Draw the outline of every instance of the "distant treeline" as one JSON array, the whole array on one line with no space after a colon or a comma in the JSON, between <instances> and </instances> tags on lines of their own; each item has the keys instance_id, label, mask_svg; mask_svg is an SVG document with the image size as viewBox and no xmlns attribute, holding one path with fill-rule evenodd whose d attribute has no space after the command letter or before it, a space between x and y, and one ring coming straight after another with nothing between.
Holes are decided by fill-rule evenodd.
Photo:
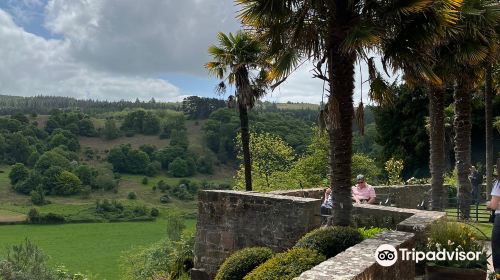
<instances>
[{"instance_id":1,"label":"distant treeline","mask_svg":"<svg viewBox=\"0 0 500 280\"><path fill-rule=\"evenodd\" d=\"M10 115L18 113L29 114L35 113L38 114L48 114L54 109L77 109L85 113L99 113L113 111L120 111L127 108L164 109L181 110L181 103L175 103L157 102L153 99L147 102L137 100L133 102L124 100L116 101L104 101L88 99L82 100L69 97L49 96L37 96L27 97L0 95L0 115Z\"/></svg>"},{"instance_id":2,"label":"distant treeline","mask_svg":"<svg viewBox=\"0 0 500 280\"><path fill-rule=\"evenodd\" d=\"M132 101L104 101L88 99L78 99L69 97L51 96L41 96L24 97L18 96L0 95L0 115L29 114L41 114L45 115L50 114L52 110L57 109L68 110L78 110L83 113L90 115L127 109L167 109L184 112L189 119L207 119L211 113L219 109L227 106L225 100L214 98L191 96L184 98L182 102L158 102L153 98L147 102L138 100ZM266 101L264 102L259 102L254 110L260 112L286 112L296 118L299 118L307 122L316 122L319 110L312 104L291 103L281 104L280 109L276 103Z\"/></svg>"}]
</instances>

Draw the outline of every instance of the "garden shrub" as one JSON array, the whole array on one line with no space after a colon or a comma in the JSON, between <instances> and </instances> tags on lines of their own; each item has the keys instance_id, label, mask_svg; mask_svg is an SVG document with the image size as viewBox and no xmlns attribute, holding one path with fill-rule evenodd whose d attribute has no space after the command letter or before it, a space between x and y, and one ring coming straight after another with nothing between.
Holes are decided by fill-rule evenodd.
<instances>
[{"instance_id":1,"label":"garden shrub","mask_svg":"<svg viewBox=\"0 0 500 280\"><path fill-rule=\"evenodd\" d=\"M316 229L308 233L299 240L294 247L297 248L306 248L318 251L320 253L328 258L332 257L352 246L362 241L363 237L357 229L350 227L333 226L335 227L327 227Z\"/></svg>"},{"instance_id":2,"label":"garden shrub","mask_svg":"<svg viewBox=\"0 0 500 280\"><path fill-rule=\"evenodd\" d=\"M247 248L237 251L227 258L224 262L220 267L214 280L241 280L246 275L258 266L266 261L272 257L273 253L271 249L263 247L254 247L250 248Z\"/></svg>"},{"instance_id":3,"label":"garden shrub","mask_svg":"<svg viewBox=\"0 0 500 280\"><path fill-rule=\"evenodd\" d=\"M382 232L388 231L388 229L386 228L372 227L368 228L362 227L360 228L358 228L358 232L362 235L364 239L372 238L375 235Z\"/></svg>"},{"instance_id":4,"label":"garden shrub","mask_svg":"<svg viewBox=\"0 0 500 280\"><path fill-rule=\"evenodd\" d=\"M286 252L277 254L256 268L244 277L244 280L278 279L283 280L290 280L298 276L303 272L310 269L325 260L326 257L314 250L303 248L292 248Z\"/></svg>"},{"instance_id":5,"label":"garden shrub","mask_svg":"<svg viewBox=\"0 0 500 280\"><path fill-rule=\"evenodd\" d=\"M148 185L148 178L146 177L145 176L142 180L142 184L144 185Z\"/></svg>"}]
</instances>

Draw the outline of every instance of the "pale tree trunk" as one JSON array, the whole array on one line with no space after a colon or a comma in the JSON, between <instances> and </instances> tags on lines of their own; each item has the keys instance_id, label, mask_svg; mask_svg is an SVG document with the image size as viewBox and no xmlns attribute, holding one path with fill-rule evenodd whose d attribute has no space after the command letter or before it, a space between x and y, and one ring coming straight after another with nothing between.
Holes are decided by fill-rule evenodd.
<instances>
[{"instance_id":1,"label":"pale tree trunk","mask_svg":"<svg viewBox=\"0 0 500 280\"><path fill-rule=\"evenodd\" d=\"M444 114L444 96L445 92L444 88L441 87L437 88L433 88L429 90L429 110L430 128L429 132L430 148L430 161L429 161L431 177L431 210L443 211L444 193L444 189L443 185L444 179L443 177L445 165L445 137Z\"/></svg>"},{"instance_id":2,"label":"pale tree trunk","mask_svg":"<svg viewBox=\"0 0 500 280\"><path fill-rule=\"evenodd\" d=\"M492 102L493 93L492 78L492 68L490 64L486 68L485 93L485 122L486 154L485 158L486 166L486 197L488 201L490 198L491 190L493 182L493 164L494 158L493 149L493 125Z\"/></svg>"},{"instance_id":3,"label":"pale tree trunk","mask_svg":"<svg viewBox=\"0 0 500 280\"><path fill-rule=\"evenodd\" d=\"M472 94L471 83L467 78L462 78L457 81L454 93L455 115L454 121L455 135L455 154L457 175L458 193L458 199L460 214L460 218L465 219L469 219L470 215L471 191L471 184L468 178L470 172L469 169L471 165L471 96Z\"/></svg>"}]
</instances>

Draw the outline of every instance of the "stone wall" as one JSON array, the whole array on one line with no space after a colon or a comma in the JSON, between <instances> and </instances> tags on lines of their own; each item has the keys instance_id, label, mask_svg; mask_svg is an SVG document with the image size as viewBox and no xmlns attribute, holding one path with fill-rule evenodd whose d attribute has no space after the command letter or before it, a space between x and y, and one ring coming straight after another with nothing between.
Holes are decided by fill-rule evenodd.
<instances>
[{"instance_id":1,"label":"stone wall","mask_svg":"<svg viewBox=\"0 0 500 280\"><path fill-rule=\"evenodd\" d=\"M306 233L320 226L319 210L321 201L316 199L250 192L224 191L203 191L199 193L198 214L195 249L195 268L192 272L192 279L212 279L221 263L233 252L246 247L259 246L266 246L277 252L283 251L293 246L296 241Z\"/></svg>"},{"instance_id":2,"label":"stone wall","mask_svg":"<svg viewBox=\"0 0 500 280\"><path fill-rule=\"evenodd\" d=\"M377 197L376 204L380 204L402 208L419 209L422 201L427 202L430 195L431 186L427 184L422 185L415 185L393 186L374 186ZM324 194L324 188L314 188L310 189L291 190L283 191L275 191L271 193L289 196L304 197L322 199Z\"/></svg>"},{"instance_id":3,"label":"stone wall","mask_svg":"<svg viewBox=\"0 0 500 280\"><path fill-rule=\"evenodd\" d=\"M191 273L192 279L213 279L219 266L232 252L246 247L259 246L269 247L276 252L283 251L293 246L298 239L306 233L320 226L319 208L321 203L320 199L310 198L318 195L323 189L312 189L270 193L226 191L204 191L199 194L197 231L195 249L195 267ZM303 279L381 279L377 275L387 275L391 279L412 279L414 275L414 266L403 263L391 267L392 273L376 265L373 256L373 247L383 241L387 243L394 242L395 246L412 246L423 237L422 232L430 225L447 215L443 212L438 212L363 204L353 206L353 226L372 226L385 227L397 230L384 234L374 241L366 240L343 253L321 264L319 268L305 274ZM408 278L391 278L390 275L403 275ZM357 264L354 266L346 266L346 264ZM301 197L290 196L292 193ZM336 263L344 264L331 266Z\"/></svg>"},{"instance_id":4,"label":"stone wall","mask_svg":"<svg viewBox=\"0 0 500 280\"><path fill-rule=\"evenodd\" d=\"M383 244L388 244L394 246L399 252L398 248L405 248L409 249L414 248L415 244L414 234L410 233L395 231L392 231L379 234L358 244L310 269L293 280L321 280L338 279L347 280L382 279L415 280L415 264L411 261L402 261L400 255L398 255L398 261L393 265L389 267L384 267L377 264L374 257L376 249Z\"/></svg>"}]
</instances>

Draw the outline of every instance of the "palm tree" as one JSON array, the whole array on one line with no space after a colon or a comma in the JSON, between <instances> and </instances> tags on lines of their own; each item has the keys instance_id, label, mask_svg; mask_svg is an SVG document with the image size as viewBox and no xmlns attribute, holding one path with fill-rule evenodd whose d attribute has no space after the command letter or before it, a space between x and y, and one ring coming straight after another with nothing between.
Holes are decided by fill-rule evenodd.
<instances>
[{"instance_id":1,"label":"palm tree","mask_svg":"<svg viewBox=\"0 0 500 280\"><path fill-rule=\"evenodd\" d=\"M352 206L351 195L352 122L354 115L353 103L354 77L354 66L356 61L367 57L366 51L375 48L384 40L392 36L402 22L409 21L415 14L434 8L434 0L417 0L413 1L395 0L386 1L378 0L371 1L353 0L285 0L281 1L267 0L236 0L242 7L240 17L245 25L253 29L269 47L269 51L275 58L275 67L270 76L280 83L299 65L301 60L312 60L316 66L314 77L324 80L328 85L328 101L320 117L326 126L330 139L330 171L332 192L335 199L333 206L333 223L339 225L349 225ZM388 85L381 82L380 75L372 70L371 79L376 84L374 88L387 89ZM372 97L384 97L379 90L371 91ZM455 2L459 0L442 0L446 2Z\"/></svg>"},{"instance_id":2,"label":"palm tree","mask_svg":"<svg viewBox=\"0 0 500 280\"><path fill-rule=\"evenodd\" d=\"M470 195L470 187L468 183L468 175L470 163L470 129L471 125L470 116L471 111L470 104L471 93L476 84L478 71L477 66L485 59L489 49L494 48L492 43L496 37L494 27L498 20L498 3L481 0L465 0L458 18L456 17L457 24L450 27L442 24L438 21L433 21L434 17L425 25L413 24L412 28L424 26L426 31L432 30L436 36L426 37L433 39L428 43L424 42L417 44L404 36L414 37L410 34L420 34L415 30L403 34L403 38L397 38L396 47L390 45L395 42L385 43L387 59L405 72L405 76L413 83L426 82L430 88L429 98L430 104L430 131L431 151L430 166L432 177L432 209L441 210L443 206L443 175L445 155L445 126L443 108L444 85L455 83L455 117L454 121L455 133L455 154L459 176L459 197L461 202L463 217L468 216L469 207L467 203ZM406 43L406 50L401 51L401 41ZM414 44L420 47L411 47Z\"/></svg>"},{"instance_id":3,"label":"palm tree","mask_svg":"<svg viewBox=\"0 0 500 280\"><path fill-rule=\"evenodd\" d=\"M262 45L247 32L240 31L235 34L230 33L227 35L221 32L217 34L219 45L211 45L208 50L213 60L207 63L205 66L211 74L222 80L219 84L217 88L219 92L225 92L227 83L236 87L235 97L229 96L229 104L236 103L239 113L242 145L243 151L243 161L245 172L245 190L252 191L251 162L249 145L250 139L249 130L248 111L254 107L256 101L265 94L265 74L264 67L262 67L265 63L261 58L263 51ZM258 72L258 77L252 77L254 72Z\"/></svg>"}]
</instances>

